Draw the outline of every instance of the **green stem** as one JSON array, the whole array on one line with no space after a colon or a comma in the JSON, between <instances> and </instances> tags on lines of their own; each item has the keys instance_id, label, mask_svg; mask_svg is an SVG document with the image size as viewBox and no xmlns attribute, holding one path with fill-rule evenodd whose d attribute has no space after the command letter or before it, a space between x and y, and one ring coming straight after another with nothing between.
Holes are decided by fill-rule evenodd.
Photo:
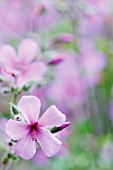
<instances>
[{"instance_id":1,"label":"green stem","mask_svg":"<svg viewBox=\"0 0 113 170\"><path fill-rule=\"evenodd\" d=\"M10 166L11 168L12 160L10 159L7 164L8 165L3 165L3 166L2 170L9 170Z\"/></svg>"},{"instance_id":2,"label":"green stem","mask_svg":"<svg viewBox=\"0 0 113 170\"><path fill-rule=\"evenodd\" d=\"M13 102L16 106L17 102L18 94L16 93L15 92L13 98Z\"/></svg>"}]
</instances>

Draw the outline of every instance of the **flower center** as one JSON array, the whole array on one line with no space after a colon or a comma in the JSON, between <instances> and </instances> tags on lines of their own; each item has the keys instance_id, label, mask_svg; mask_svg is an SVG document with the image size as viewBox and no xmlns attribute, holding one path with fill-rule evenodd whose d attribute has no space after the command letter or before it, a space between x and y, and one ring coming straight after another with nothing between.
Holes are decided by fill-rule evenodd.
<instances>
[{"instance_id":1,"label":"flower center","mask_svg":"<svg viewBox=\"0 0 113 170\"><path fill-rule=\"evenodd\" d=\"M38 122L37 122L33 124L32 124L30 128L30 130L32 134L32 140L34 141L36 139L36 135L38 128Z\"/></svg>"}]
</instances>

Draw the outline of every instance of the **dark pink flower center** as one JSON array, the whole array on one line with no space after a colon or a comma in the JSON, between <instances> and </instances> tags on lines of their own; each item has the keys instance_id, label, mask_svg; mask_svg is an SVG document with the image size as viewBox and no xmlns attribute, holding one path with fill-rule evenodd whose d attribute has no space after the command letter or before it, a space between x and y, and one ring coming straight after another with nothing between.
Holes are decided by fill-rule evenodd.
<instances>
[{"instance_id":1,"label":"dark pink flower center","mask_svg":"<svg viewBox=\"0 0 113 170\"><path fill-rule=\"evenodd\" d=\"M30 128L30 130L32 134L32 140L35 140L36 139L36 135L39 125L38 127L38 122L37 122L33 124L32 124Z\"/></svg>"}]
</instances>

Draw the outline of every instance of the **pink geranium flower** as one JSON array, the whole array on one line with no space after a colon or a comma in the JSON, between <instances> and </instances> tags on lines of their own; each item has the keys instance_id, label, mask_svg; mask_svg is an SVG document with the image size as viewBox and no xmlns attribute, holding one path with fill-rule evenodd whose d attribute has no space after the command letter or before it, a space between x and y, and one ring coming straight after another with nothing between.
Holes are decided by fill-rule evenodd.
<instances>
[{"instance_id":1,"label":"pink geranium flower","mask_svg":"<svg viewBox=\"0 0 113 170\"><path fill-rule=\"evenodd\" d=\"M35 80L41 80L43 76L45 73L46 69L46 65L42 62L40 60L40 62L35 60L36 55L39 51L39 47L36 41L32 39L26 39L22 41L18 49L18 56L16 53L14 48L10 45L6 44L7 45L2 45L0 49L0 64L2 68L3 72L6 75L11 79L15 81L15 77L16 79L16 85L20 87L24 86L24 85L30 81Z\"/></svg>"},{"instance_id":2,"label":"pink geranium flower","mask_svg":"<svg viewBox=\"0 0 113 170\"><path fill-rule=\"evenodd\" d=\"M62 142L55 137L50 131L49 129L53 128L54 126L58 126L64 123L66 118L64 114L63 114L54 106L49 107L43 115L39 118L40 107L41 105L40 101L37 97L33 96L23 96L20 100L18 104L18 107L23 115L26 121L26 123L13 120L9 120L7 124L6 125L6 133L14 140L18 140L18 141L14 147L15 153L21 157L22 158L26 160L30 159L35 155L36 151L36 141L39 143L43 151L46 156L50 157L54 155L61 149L62 143Z\"/></svg>"}]
</instances>

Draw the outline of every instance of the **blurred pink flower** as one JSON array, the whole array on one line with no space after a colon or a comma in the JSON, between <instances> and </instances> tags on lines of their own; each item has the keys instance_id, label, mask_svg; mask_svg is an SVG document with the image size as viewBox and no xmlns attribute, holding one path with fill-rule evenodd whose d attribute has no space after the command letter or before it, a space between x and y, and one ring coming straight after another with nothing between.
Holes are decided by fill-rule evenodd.
<instances>
[{"instance_id":1,"label":"blurred pink flower","mask_svg":"<svg viewBox=\"0 0 113 170\"><path fill-rule=\"evenodd\" d=\"M63 114L54 106L49 107L44 114L39 119L40 106L41 106L40 100L37 97L33 96L23 96L20 100L18 104L18 107L22 113L27 122L27 123L20 122L12 120L9 120L6 126L6 132L12 139L17 140L18 140L17 144L14 147L16 154L26 160L30 159L35 155L36 151L36 141L39 143L43 151L46 156L50 157L54 155L60 150L62 146L62 142L55 137L52 133L50 133L49 129L55 127L53 126L58 126L64 123L66 118L64 114Z\"/></svg>"},{"instance_id":2,"label":"blurred pink flower","mask_svg":"<svg viewBox=\"0 0 113 170\"><path fill-rule=\"evenodd\" d=\"M85 87L84 80L80 74L79 66L77 62L76 61L76 56L68 55L66 56L65 54L65 58L64 60L61 64L56 67L55 74L55 78L48 87L47 94L48 98L52 100L58 104L60 106L65 106L65 108L73 108L77 105L84 101L86 97L85 91Z\"/></svg>"},{"instance_id":3,"label":"blurred pink flower","mask_svg":"<svg viewBox=\"0 0 113 170\"><path fill-rule=\"evenodd\" d=\"M62 35L61 33L60 40L60 41L65 43L66 42L72 42L74 38L74 35L70 33L63 33Z\"/></svg>"},{"instance_id":4,"label":"blurred pink flower","mask_svg":"<svg viewBox=\"0 0 113 170\"><path fill-rule=\"evenodd\" d=\"M86 82L88 86L95 85L99 83L101 76L101 71L105 68L106 64L106 58L105 54L104 54L101 52L96 50L93 45L92 42L85 40L80 42L80 48L79 63L81 67L83 76L85 77Z\"/></svg>"},{"instance_id":5,"label":"blurred pink flower","mask_svg":"<svg viewBox=\"0 0 113 170\"><path fill-rule=\"evenodd\" d=\"M89 0L84 2L84 0L83 1L82 3L88 8L83 8L81 12L80 18L79 19L79 23L78 32L83 35L85 36L96 38L94 37L99 35L99 36L103 33L103 29L105 26L106 22L106 18L109 18L111 10L110 12L110 4L109 0ZM81 3L80 5L82 6Z\"/></svg>"},{"instance_id":6,"label":"blurred pink flower","mask_svg":"<svg viewBox=\"0 0 113 170\"><path fill-rule=\"evenodd\" d=\"M93 6L91 7L94 8L97 13L104 15L108 14L110 11L110 0L89 0L89 4Z\"/></svg>"},{"instance_id":7,"label":"blurred pink flower","mask_svg":"<svg viewBox=\"0 0 113 170\"><path fill-rule=\"evenodd\" d=\"M0 64L2 68L4 74L6 75L15 82L17 86L21 88L23 86L30 81L34 80L39 81L43 78L43 74L44 75L46 70L46 66L43 62L35 61L35 57L39 50L39 47L36 41L32 39L24 39L21 43L18 49L18 57L17 55L14 48L10 45L6 44L7 45L2 45L0 49Z\"/></svg>"},{"instance_id":8,"label":"blurred pink flower","mask_svg":"<svg viewBox=\"0 0 113 170\"><path fill-rule=\"evenodd\" d=\"M96 36L101 34L103 27L104 22L103 17L99 17L99 16L95 14L93 15L85 16L80 19L79 22L78 33L83 36L86 36L92 38Z\"/></svg>"},{"instance_id":9,"label":"blurred pink flower","mask_svg":"<svg viewBox=\"0 0 113 170\"><path fill-rule=\"evenodd\" d=\"M34 4L34 9L33 7L30 13L29 11L29 27L30 29L35 31L35 30L39 29L37 30L42 31L42 29L46 30L44 29L47 28L53 25L58 21L58 23L62 15L61 16L56 7L56 5L53 1L49 0L43 0L39 2L36 1Z\"/></svg>"},{"instance_id":10,"label":"blurred pink flower","mask_svg":"<svg viewBox=\"0 0 113 170\"><path fill-rule=\"evenodd\" d=\"M4 41L4 37L6 38L10 38L12 35L12 37L14 36L18 37L19 36L24 32L26 31L26 16L24 11L23 13L22 6L22 1L15 0L11 0L9 4L9 1L7 0L0 2L0 28L1 32L0 33L0 39L1 37Z\"/></svg>"},{"instance_id":11,"label":"blurred pink flower","mask_svg":"<svg viewBox=\"0 0 113 170\"><path fill-rule=\"evenodd\" d=\"M0 3L0 40L1 38L4 42L4 39L7 39L5 40L17 37L16 38L24 35L30 31L37 31L37 28L40 32L42 28L45 29L45 26L48 27L56 22L60 17L59 18L59 13L56 8L55 3L49 0L36 1L38 0L31 1L27 0L29 1L23 0L24 1L18 0L10 0L10 2L9 4L9 0L5 0L1 2Z\"/></svg>"}]
</instances>

